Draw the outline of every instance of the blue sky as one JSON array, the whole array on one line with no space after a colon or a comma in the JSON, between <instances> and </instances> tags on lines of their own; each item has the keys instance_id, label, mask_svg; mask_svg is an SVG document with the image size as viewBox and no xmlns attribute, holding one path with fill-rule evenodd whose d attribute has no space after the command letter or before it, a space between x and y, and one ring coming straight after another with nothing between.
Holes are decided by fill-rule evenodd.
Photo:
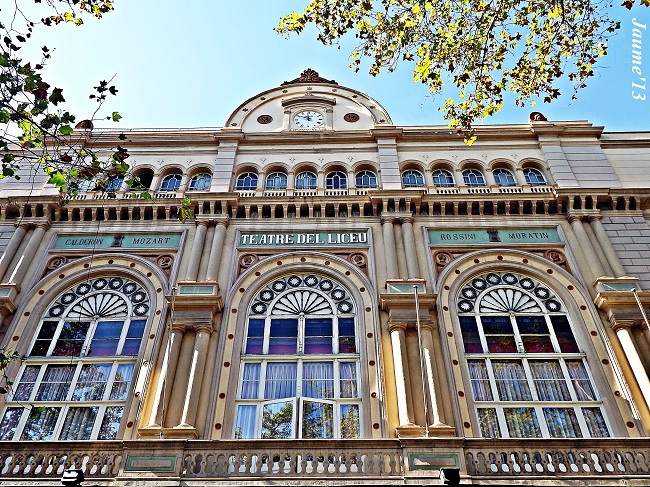
<instances>
[{"instance_id":1,"label":"blue sky","mask_svg":"<svg viewBox=\"0 0 650 487\"><path fill-rule=\"evenodd\" d=\"M272 30L282 15L305 6L307 0L192 0L185 2L166 0L115 0L115 10L99 22L88 18L81 28L66 25L39 30L35 45L46 44L57 47L46 71L51 84L63 87L68 109L86 118L94 108L88 97L95 83L113 76L120 93L111 100L105 111L117 110L124 117L118 126L126 128L218 127L223 125L232 110L249 97L298 76L302 70L311 67L325 77L368 94L384 105L396 125L438 125L446 124L436 106L445 98L431 98L426 87L412 83L411 65L405 64L394 73L383 73L374 78L361 71L356 74L348 67L348 56L355 44L352 37L338 48L321 46L316 40L315 29L286 40ZM614 7L614 12L622 21L622 28L610 45L610 54L603 60L596 76L575 102L562 98L549 105L540 103L535 107L515 108L511 98L501 112L483 123L527 123L530 111L541 111L551 120L587 120L596 125L604 125L608 131L650 130L650 82L644 101L632 99L632 83L645 84L637 78L650 79L650 9L637 6L630 12L621 7ZM643 50L640 76L632 72L632 18L648 27L642 31Z\"/></svg>"}]
</instances>

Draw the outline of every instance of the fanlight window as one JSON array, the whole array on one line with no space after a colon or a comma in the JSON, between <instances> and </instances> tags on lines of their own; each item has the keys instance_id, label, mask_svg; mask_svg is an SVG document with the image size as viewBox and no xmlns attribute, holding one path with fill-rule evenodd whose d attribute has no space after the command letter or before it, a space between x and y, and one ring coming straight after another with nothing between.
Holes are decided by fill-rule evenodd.
<instances>
[{"instance_id":1,"label":"fanlight window","mask_svg":"<svg viewBox=\"0 0 650 487\"><path fill-rule=\"evenodd\" d=\"M404 188L421 187L425 186L424 178L422 174L418 171L414 170L407 170L402 173L402 183Z\"/></svg>"},{"instance_id":2,"label":"fanlight window","mask_svg":"<svg viewBox=\"0 0 650 487\"><path fill-rule=\"evenodd\" d=\"M479 171L475 169L469 169L462 172L465 185L469 187L482 187L486 186L486 183L483 174Z\"/></svg>"},{"instance_id":3,"label":"fanlight window","mask_svg":"<svg viewBox=\"0 0 650 487\"><path fill-rule=\"evenodd\" d=\"M181 182L182 176L179 174L171 174L164 177L161 184L160 191L175 191L179 190Z\"/></svg>"},{"instance_id":4,"label":"fanlight window","mask_svg":"<svg viewBox=\"0 0 650 487\"><path fill-rule=\"evenodd\" d=\"M138 282L120 277L100 277L77 284L64 292L48 307L10 395L0 423L0 440L85 440L92 439L109 440L117 437L136 366L136 358L139 352L151 305L148 293Z\"/></svg>"},{"instance_id":5,"label":"fanlight window","mask_svg":"<svg viewBox=\"0 0 650 487\"><path fill-rule=\"evenodd\" d=\"M513 174L508 169L498 168L493 171L494 178L497 185L504 187L517 186L517 182Z\"/></svg>"},{"instance_id":6,"label":"fanlight window","mask_svg":"<svg viewBox=\"0 0 650 487\"><path fill-rule=\"evenodd\" d=\"M279 172L275 172L270 174L267 176L265 190L285 190L287 186L287 175L283 173Z\"/></svg>"},{"instance_id":7,"label":"fanlight window","mask_svg":"<svg viewBox=\"0 0 650 487\"><path fill-rule=\"evenodd\" d=\"M439 169L434 171L432 175L434 183L436 187L451 187L455 186L454 180L452 174L448 171Z\"/></svg>"},{"instance_id":8,"label":"fanlight window","mask_svg":"<svg viewBox=\"0 0 650 487\"><path fill-rule=\"evenodd\" d=\"M524 168L523 172L526 182L532 186L536 186L548 184L547 183L544 176L541 171L535 168Z\"/></svg>"},{"instance_id":9,"label":"fanlight window","mask_svg":"<svg viewBox=\"0 0 650 487\"><path fill-rule=\"evenodd\" d=\"M303 172L298 174L296 178L295 185L295 189L300 190L312 190L317 188L317 177L315 173L309 172Z\"/></svg>"},{"instance_id":10,"label":"fanlight window","mask_svg":"<svg viewBox=\"0 0 650 487\"><path fill-rule=\"evenodd\" d=\"M475 277L461 287L457 303L459 321L477 420L482 437L500 438L547 437L559 438L606 437L610 435L601 401L595 388L584 354L580 349L564 305L549 287L530 277L518 274L492 272Z\"/></svg>"},{"instance_id":11,"label":"fanlight window","mask_svg":"<svg viewBox=\"0 0 650 487\"><path fill-rule=\"evenodd\" d=\"M238 176L235 189L242 191L248 191L257 189L258 177L255 173L244 173Z\"/></svg>"},{"instance_id":12,"label":"fanlight window","mask_svg":"<svg viewBox=\"0 0 650 487\"><path fill-rule=\"evenodd\" d=\"M340 171L335 171L327 174L326 179L326 189L347 189L347 175Z\"/></svg>"},{"instance_id":13,"label":"fanlight window","mask_svg":"<svg viewBox=\"0 0 650 487\"><path fill-rule=\"evenodd\" d=\"M189 186L189 191L207 191L210 189L212 176L207 173L201 173L193 176L190 181Z\"/></svg>"},{"instance_id":14,"label":"fanlight window","mask_svg":"<svg viewBox=\"0 0 650 487\"><path fill-rule=\"evenodd\" d=\"M360 368L356 329L356 308L349 291L334 280L317 275L302 275L294 274L274 281L261 290L252 301L248 314L246 337L243 344L234 438L354 438L361 436Z\"/></svg>"},{"instance_id":15,"label":"fanlight window","mask_svg":"<svg viewBox=\"0 0 650 487\"><path fill-rule=\"evenodd\" d=\"M355 183L357 188L365 189L370 188L377 188L378 185L377 181L377 177L375 173L371 171L365 170L356 174Z\"/></svg>"}]
</instances>

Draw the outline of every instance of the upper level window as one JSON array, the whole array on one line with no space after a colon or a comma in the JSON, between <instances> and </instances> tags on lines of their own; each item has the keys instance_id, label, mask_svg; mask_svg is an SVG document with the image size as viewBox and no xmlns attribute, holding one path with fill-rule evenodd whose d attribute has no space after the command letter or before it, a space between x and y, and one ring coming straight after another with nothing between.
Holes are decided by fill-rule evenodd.
<instances>
[{"instance_id":1,"label":"upper level window","mask_svg":"<svg viewBox=\"0 0 650 487\"><path fill-rule=\"evenodd\" d=\"M326 179L326 189L347 189L347 175L343 172L339 171L335 171L327 174Z\"/></svg>"},{"instance_id":2,"label":"upper level window","mask_svg":"<svg viewBox=\"0 0 650 487\"><path fill-rule=\"evenodd\" d=\"M118 177L115 177L109 178L108 182L105 189L106 192L110 192L112 193L116 192L120 190L123 184L125 178L122 176Z\"/></svg>"},{"instance_id":3,"label":"upper level window","mask_svg":"<svg viewBox=\"0 0 650 487\"><path fill-rule=\"evenodd\" d=\"M418 171L414 170L407 170L402 173L402 183L404 188L421 187L425 186L424 178L422 174Z\"/></svg>"},{"instance_id":4,"label":"upper level window","mask_svg":"<svg viewBox=\"0 0 650 487\"><path fill-rule=\"evenodd\" d=\"M377 178L376 174L371 171L365 170L357 173L355 179L356 188L366 189L367 188L378 188Z\"/></svg>"},{"instance_id":5,"label":"upper level window","mask_svg":"<svg viewBox=\"0 0 650 487\"><path fill-rule=\"evenodd\" d=\"M440 169L433 171L432 175L434 183L436 187L451 187L455 186L454 180L452 174L446 170Z\"/></svg>"},{"instance_id":6,"label":"upper level window","mask_svg":"<svg viewBox=\"0 0 650 487\"><path fill-rule=\"evenodd\" d=\"M134 176L134 181L131 189L138 190L146 190L150 188L153 180L154 175L152 169L145 169L137 172Z\"/></svg>"},{"instance_id":7,"label":"upper level window","mask_svg":"<svg viewBox=\"0 0 650 487\"><path fill-rule=\"evenodd\" d=\"M252 301L248 315L246 336L243 346L236 407L235 438L355 438L361 436L360 365L357 342L355 305L348 290L335 281L318 275L293 274L273 281L259 292Z\"/></svg>"},{"instance_id":8,"label":"upper level window","mask_svg":"<svg viewBox=\"0 0 650 487\"><path fill-rule=\"evenodd\" d=\"M317 188L317 177L315 173L306 171L298 174L296 178L295 185L295 189L300 190L311 190Z\"/></svg>"},{"instance_id":9,"label":"upper level window","mask_svg":"<svg viewBox=\"0 0 650 487\"><path fill-rule=\"evenodd\" d=\"M499 438L549 437L556 438L605 437L610 435L601 401L595 388L584 354L580 349L564 306L548 287L530 277L512 273L491 272L476 277L462 285L457 303L461 333L477 421L482 437Z\"/></svg>"},{"instance_id":10,"label":"upper level window","mask_svg":"<svg viewBox=\"0 0 650 487\"><path fill-rule=\"evenodd\" d=\"M118 277L101 277L83 282L68 289L46 308L41 323L7 402L0 424L0 440L81 440L94 439L107 440L116 438L124 412L124 408L136 367L136 362L150 309L150 301L146 290L134 280Z\"/></svg>"},{"instance_id":11,"label":"upper level window","mask_svg":"<svg viewBox=\"0 0 650 487\"><path fill-rule=\"evenodd\" d=\"M205 173L201 173L193 176L190 180L189 186L189 190L194 191L209 191L211 184L211 178L212 180L211 174Z\"/></svg>"},{"instance_id":12,"label":"upper level window","mask_svg":"<svg viewBox=\"0 0 650 487\"><path fill-rule=\"evenodd\" d=\"M237 190L243 190L247 191L249 190L253 190L257 189L258 177L255 173L243 173L238 176L235 188Z\"/></svg>"},{"instance_id":13,"label":"upper level window","mask_svg":"<svg viewBox=\"0 0 650 487\"><path fill-rule=\"evenodd\" d=\"M483 174L479 171L475 169L469 169L462 172L463 177L465 185L469 187L481 187L486 186L486 183Z\"/></svg>"},{"instance_id":14,"label":"upper level window","mask_svg":"<svg viewBox=\"0 0 650 487\"><path fill-rule=\"evenodd\" d=\"M267 190L285 190L287 186L287 175L283 173L279 172L275 172L268 175L266 179L266 183L265 188Z\"/></svg>"},{"instance_id":15,"label":"upper level window","mask_svg":"<svg viewBox=\"0 0 650 487\"><path fill-rule=\"evenodd\" d=\"M526 182L532 186L544 185L547 184L544 176L541 171L535 168L524 168L523 172Z\"/></svg>"},{"instance_id":16,"label":"upper level window","mask_svg":"<svg viewBox=\"0 0 650 487\"><path fill-rule=\"evenodd\" d=\"M161 184L160 191L177 191L180 187L182 176L179 174L171 174L164 177Z\"/></svg>"},{"instance_id":17,"label":"upper level window","mask_svg":"<svg viewBox=\"0 0 650 487\"><path fill-rule=\"evenodd\" d=\"M493 171L494 178L497 185L505 187L512 186L517 186L517 182L512 172L506 169L498 168Z\"/></svg>"}]
</instances>

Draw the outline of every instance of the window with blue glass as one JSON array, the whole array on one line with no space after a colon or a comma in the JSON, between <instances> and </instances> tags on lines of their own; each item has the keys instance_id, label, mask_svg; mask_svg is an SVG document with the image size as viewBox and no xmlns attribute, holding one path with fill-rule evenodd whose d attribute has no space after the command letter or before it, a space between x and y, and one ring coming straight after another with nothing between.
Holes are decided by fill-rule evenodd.
<instances>
[{"instance_id":1,"label":"window with blue glass","mask_svg":"<svg viewBox=\"0 0 650 487\"><path fill-rule=\"evenodd\" d=\"M0 440L64 440L115 439L118 434L128 394L130 390L145 329L150 312L150 301L147 291L137 282L127 278L113 276L96 278L84 281L66 290L48 306L7 401L0 424Z\"/></svg>"},{"instance_id":2,"label":"window with blue glass","mask_svg":"<svg viewBox=\"0 0 650 487\"><path fill-rule=\"evenodd\" d=\"M160 191L175 191L179 190L182 178L181 174L169 174L163 178L160 187Z\"/></svg>"},{"instance_id":3,"label":"window with blue glass","mask_svg":"<svg viewBox=\"0 0 650 487\"><path fill-rule=\"evenodd\" d=\"M265 190L285 190L287 186L287 174L280 172L275 172L268 175L266 181Z\"/></svg>"},{"instance_id":4,"label":"window with blue glass","mask_svg":"<svg viewBox=\"0 0 650 487\"><path fill-rule=\"evenodd\" d=\"M339 189L347 189L347 177L346 173L339 171L334 171L327 174L326 179L326 189L334 190Z\"/></svg>"},{"instance_id":5,"label":"window with blue glass","mask_svg":"<svg viewBox=\"0 0 650 487\"><path fill-rule=\"evenodd\" d=\"M481 172L475 169L469 169L462 172L464 182L466 186L471 187L482 187L486 186L485 178Z\"/></svg>"},{"instance_id":6,"label":"window with blue glass","mask_svg":"<svg viewBox=\"0 0 650 487\"><path fill-rule=\"evenodd\" d=\"M201 173L195 175L190 179L189 188L187 188L191 191L208 191L210 188L212 179L211 174L205 173Z\"/></svg>"},{"instance_id":7,"label":"window with blue glass","mask_svg":"<svg viewBox=\"0 0 650 487\"><path fill-rule=\"evenodd\" d=\"M248 314L246 336L243 345L233 438L355 438L361 436L361 400L359 396L359 359L356 329L355 306L349 291L332 279L314 274L306 275L293 274L273 281L262 289L252 301Z\"/></svg>"},{"instance_id":8,"label":"window with blue glass","mask_svg":"<svg viewBox=\"0 0 650 487\"><path fill-rule=\"evenodd\" d=\"M121 176L119 177L115 177L109 178L105 191L108 192L114 192L112 193L119 191L122 187L125 178Z\"/></svg>"},{"instance_id":9,"label":"window with blue glass","mask_svg":"<svg viewBox=\"0 0 650 487\"><path fill-rule=\"evenodd\" d=\"M528 276L507 272L491 272L474 277L461 287L457 303L458 316L472 396L481 436L492 438L514 438L547 437L558 438L609 437L610 433L601 401L593 382L585 354L578 345L565 306L548 286Z\"/></svg>"},{"instance_id":10,"label":"window with blue glass","mask_svg":"<svg viewBox=\"0 0 650 487\"><path fill-rule=\"evenodd\" d=\"M456 186L451 172L441 169L433 171L432 175L434 183L436 187L451 187Z\"/></svg>"},{"instance_id":11,"label":"window with blue glass","mask_svg":"<svg viewBox=\"0 0 650 487\"><path fill-rule=\"evenodd\" d=\"M523 172L526 182L532 186L546 185L547 183L545 178L541 171L535 168L529 168L524 168Z\"/></svg>"},{"instance_id":12,"label":"window with blue glass","mask_svg":"<svg viewBox=\"0 0 650 487\"><path fill-rule=\"evenodd\" d=\"M317 175L312 172L307 171L297 174L295 182L295 190L312 190L317 188Z\"/></svg>"},{"instance_id":13,"label":"window with blue glass","mask_svg":"<svg viewBox=\"0 0 650 487\"><path fill-rule=\"evenodd\" d=\"M373 172L368 170L364 170L357 173L355 178L355 182L356 188L366 189L371 188L378 188L377 175Z\"/></svg>"},{"instance_id":14,"label":"window with blue glass","mask_svg":"<svg viewBox=\"0 0 650 487\"><path fill-rule=\"evenodd\" d=\"M424 187L425 185L424 177L420 171L414 170L407 170L402 173L402 183L404 188L415 188Z\"/></svg>"},{"instance_id":15,"label":"window with blue glass","mask_svg":"<svg viewBox=\"0 0 650 487\"><path fill-rule=\"evenodd\" d=\"M253 173L248 172L239 175L236 183L235 190L246 191L254 190L257 188L258 180L258 176Z\"/></svg>"},{"instance_id":16,"label":"window with blue glass","mask_svg":"<svg viewBox=\"0 0 650 487\"><path fill-rule=\"evenodd\" d=\"M496 184L503 187L517 186L517 182L512 172L506 169L502 168L498 168L493 171L493 175L495 179Z\"/></svg>"}]
</instances>

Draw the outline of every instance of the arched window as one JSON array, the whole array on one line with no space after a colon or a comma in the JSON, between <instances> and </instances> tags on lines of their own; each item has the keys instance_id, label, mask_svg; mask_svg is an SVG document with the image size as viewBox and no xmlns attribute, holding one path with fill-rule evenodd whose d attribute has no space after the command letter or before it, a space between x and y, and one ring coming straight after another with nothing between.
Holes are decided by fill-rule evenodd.
<instances>
[{"instance_id":1,"label":"arched window","mask_svg":"<svg viewBox=\"0 0 650 487\"><path fill-rule=\"evenodd\" d=\"M258 177L256 174L248 172L250 173L243 173L238 176L235 188L237 190L241 190L246 191L253 190L257 189Z\"/></svg>"},{"instance_id":2,"label":"arched window","mask_svg":"<svg viewBox=\"0 0 650 487\"><path fill-rule=\"evenodd\" d=\"M451 187L455 186L454 180L452 175L449 171L440 169L436 170L432 173L434 183L436 187Z\"/></svg>"},{"instance_id":3,"label":"arched window","mask_svg":"<svg viewBox=\"0 0 650 487\"><path fill-rule=\"evenodd\" d=\"M295 189L300 190L312 190L317 188L317 176L312 172L307 171L298 174L296 178L295 185Z\"/></svg>"},{"instance_id":4,"label":"arched window","mask_svg":"<svg viewBox=\"0 0 650 487\"><path fill-rule=\"evenodd\" d=\"M66 290L47 307L8 400L0 426L0 440L109 440L117 437L136 367L136 360L150 311L150 300L145 288L131 279L113 276L96 278L85 281Z\"/></svg>"},{"instance_id":5,"label":"arched window","mask_svg":"<svg viewBox=\"0 0 650 487\"><path fill-rule=\"evenodd\" d=\"M512 172L506 169L502 168L496 168L493 172L496 184L503 187L513 186L517 186L517 182Z\"/></svg>"},{"instance_id":6,"label":"arched window","mask_svg":"<svg viewBox=\"0 0 650 487\"><path fill-rule=\"evenodd\" d=\"M339 171L335 171L327 174L326 179L326 189L347 189L347 175L343 172Z\"/></svg>"},{"instance_id":7,"label":"arched window","mask_svg":"<svg viewBox=\"0 0 650 487\"><path fill-rule=\"evenodd\" d=\"M378 188L377 177L374 172L368 170L364 170L357 173L355 179L356 188L366 189L371 188Z\"/></svg>"},{"instance_id":8,"label":"arched window","mask_svg":"<svg viewBox=\"0 0 650 487\"><path fill-rule=\"evenodd\" d=\"M564 305L549 287L528 276L507 272L503 273L491 272L474 277L461 287L457 305L467 367L478 424L482 437L499 438L549 437L558 438L605 437L610 435L601 401L594 386L584 353L579 347Z\"/></svg>"},{"instance_id":9,"label":"arched window","mask_svg":"<svg viewBox=\"0 0 650 487\"><path fill-rule=\"evenodd\" d=\"M114 193L120 190L123 184L125 178L122 176L118 176L120 177L113 177L109 178L108 182L105 189L105 192Z\"/></svg>"},{"instance_id":10,"label":"arched window","mask_svg":"<svg viewBox=\"0 0 650 487\"><path fill-rule=\"evenodd\" d=\"M407 170L402 173L402 182L404 188L421 187L425 186L424 178L421 172L414 170Z\"/></svg>"},{"instance_id":11,"label":"arched window","mask_svg":"<svg viewBox=\"0 0 650 487\"><path fill-rule=\"evenodd\" d=\"M86 193L94 190L96 183L95 178L89 179L76 179L71 186L76 185L77 193Z\"/></svg>"},{"instance_id":12,"label":"arched window","mask_svg":"<svg viewBox=\"0 0 650 487\"><path fill-rule=\"evenodd\" d=\"M526 182L532 186L544 185L547 184L544 176L541 171L535 168L524 168L523 172Z\"/></svg>"},{"instance_id":13,"label":"arched window","mask_svg":"<svg viewBox=\"0 0 650 487\"><path fill-rule=\"evenodd\" d=\"M260 291L252 301L248 314L246 332L243 347L233 437L238 438L355 438L361 436L360 365L356 329L356 307L348 290L332 279L317 275L292 274L275 280Z\"/></svg>"},{"instance_id":14,"label":"arched window","mask_svg":"<svg viewBox=\"0 0 650 487\"><path fill-rule=\"evenodd\" d=\"M212 180L211 174L205 173L195 174L190 180L189 187L189 191L209 191L211 184L211 178Z\"/></svg>"},{"instance_id":15,"label":"arched window","mask_svg":"<svg viewBox=\"0 0 650 487\"><path fill-rule=\"evenodd\" d=\"M287 186L287 174L279 172L275 172L268 175L266 179L266 183L265 188L267 190L285 190Z\"/></svg>"},{"instance_id":16,"label":"arched window","mask_svg":"<svg viewBox=\"0 0 650 487\"><path fill-rule=\"evenodd\" d=\"M180 187L182 176L179 174L169 174L163 178L160 189L160 191L177 191Z\"/></svg>"},{"instance_id":17,"label":"arched window","mask_svg":"<svg viewBox=\"0 0 650 487\"><path fill-rule=\"evenodd\" d=\"M131 189L138 191L139 190L146 190L150 189L153 180L154 174L151 169L145 169L137 171L134 177L134 181L131 187Z\"/></svg>"},{"instance_id":18,"label":"arched window","mask_svg":"<svg viewBox=\"0 0 650 487\"><path fill-rule=\"evenodd\" d=\"M482 187L486 186L486 183L483 174L479 171L475 169L469 169L462 172L463 178L466 186L471 187Z\"/></svg>"}]
</instances>

